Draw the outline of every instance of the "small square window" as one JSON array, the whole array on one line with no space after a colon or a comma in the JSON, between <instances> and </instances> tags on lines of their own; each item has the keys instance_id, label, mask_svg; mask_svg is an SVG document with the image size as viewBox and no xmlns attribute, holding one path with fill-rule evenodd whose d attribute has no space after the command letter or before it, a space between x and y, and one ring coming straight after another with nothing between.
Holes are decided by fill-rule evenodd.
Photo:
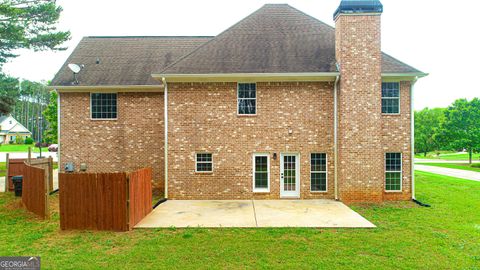
<instances>
[{"instance_id":1,"label":"small square window","mask_svg":"<svg viewBox=\"0 0 480 270\"><path fill-rule=\"evenodd\" d=\"M400 112L400 84L397 82L386 82L382 83L382 113L385 114L399 114Z\"/></svg>"},{"instance_id":2,"label":"small square window","mask_svg":"<svg viewBox=\"0 0 480 270\"><path fill-rule=\"evenodd\" d=\"M238 111L236 112L240 115L255 115L256 113L256 84L254 83L238 83L237 96Z\"/></svg>"},{"instance_id":3,"label":"small square window","mask_svg":"<svg viewBox=\"0 0 480 270\"><path fill-rule=\"evenodd\" d=\"M213 163L212 154L210 153L197 153L196 156L196 172L213 172Z\"/></svg>"},{"instance_id":4,"label":"small square window","mask_svg":"<svg viewBox=\"0 0 480 270\"><path fill-rule=\"evenodd\" d=\"M117 93L91 93L91 119L117 119Z\"/></svg>"}]
</instances>

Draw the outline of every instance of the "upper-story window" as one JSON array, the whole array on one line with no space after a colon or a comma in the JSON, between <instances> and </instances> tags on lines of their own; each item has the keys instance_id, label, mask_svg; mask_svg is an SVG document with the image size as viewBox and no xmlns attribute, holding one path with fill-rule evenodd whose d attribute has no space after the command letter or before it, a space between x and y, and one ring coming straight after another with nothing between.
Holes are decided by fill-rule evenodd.
<instances>
[{"instance_id":1,"label":"upper-story window","mask_svg":"<svg viewBox=\"0 0 480 270\"><path fill-rule=\"evenodd\" d=\"M254 83L238 83L237 95L238 111L238 115L256 115L256 84Z\"/></svg>"},{"instance_id":2,"label":"upper-story window","mask_svg":"<svg viewBox=\"0 0 480 270\"><path fill-rule=\"evenodd\" d=\"M117 93L91 93L91 119L117 119Z\"/></svg>"},{"instance_id":3,"label":"upper-story window","mask_svg":"<svg viewBox=\"0 0 480 270\"><path fill-rule=\"evenodd\" d=\"M382 113L385 114L399 114L400 112L400 84L397 82L386 82L382 83Z\"/></svg>"}]
</instances>

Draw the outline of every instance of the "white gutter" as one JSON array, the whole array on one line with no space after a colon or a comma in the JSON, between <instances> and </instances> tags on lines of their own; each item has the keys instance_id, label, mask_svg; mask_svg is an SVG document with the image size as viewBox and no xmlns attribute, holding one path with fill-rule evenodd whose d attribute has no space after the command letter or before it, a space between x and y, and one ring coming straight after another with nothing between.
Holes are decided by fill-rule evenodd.
<instances>
[{"instance_id":1,"label":"white gutter","mask_svg":"<svg viewBox=\"0 0 480 270\"><path fill-rule=\"evenodd\" d=\"M58 145L57 152L57 162L59 171L62 171L61 154L61 111L60 92L59 94L57 90L57 141Z\"/></svg>"},{"instance_id":2,"label":"white gutter","mask_svg":"<svg viewBox=\"0 0 480 270\"><path fill-rule=\"evenodd\" d=\"M156 79L165 78L170 82L225 82L248 81L262 82L285 81L334 81L339 74L338 72L308 72L306 73L221 73L199 74L152 74L151 76Z\"/></svg>"},{"instance_id":3,"label":"white gutter","mask_svg":"<svg viewBox=\"0 0 480 270\"><path fill-rule=\"evenodd\" d=\"M341 76L336 76L336 78L334 86L334 168L335 166L334 173L334 184L335 200L339 201L338 190L338 92L338 84L340 77Z\"/></svg>"},{"instance_id":4,"label":"white gutter","mask_svg":"<svg viewBox=\"0 0 480 270\"><path fill-rule=\"evenodd\" d=\"M165 183L163 184L165 185L164 190L164 197L168 199L168 87L167 82L165 78L162 78L162 80L164 88L164 173L165 171L164 179Z\"/></svg>"},{"instance_id":5,"label":"white gutter","mask_svg":"<svg viewBox=\"0 0 480 270\"><path fill-rule=\"evenodd\" d=\"M161 85L102 85L82 86L75 85L71 86L48 86L47 89L57 90L57 92L162 92L163 90Z\"/></svg>"},{"instance_id":6,"label":"white gutter","mask_svg":"<svg viewBox=\"0 0 480 270\"><path fill-rule=\"evenodd\" d=\"M411 177L412 199L414 200L416 199L415 190L415 165L414 161L415 157L415 153L414 148L415 144L414 138L415 140L415 129L414 124L415 126L414 109L414 87L418 79L418 77L417 77L411 82L410 95L411 116Z\"/></svg>"}]
</instances>

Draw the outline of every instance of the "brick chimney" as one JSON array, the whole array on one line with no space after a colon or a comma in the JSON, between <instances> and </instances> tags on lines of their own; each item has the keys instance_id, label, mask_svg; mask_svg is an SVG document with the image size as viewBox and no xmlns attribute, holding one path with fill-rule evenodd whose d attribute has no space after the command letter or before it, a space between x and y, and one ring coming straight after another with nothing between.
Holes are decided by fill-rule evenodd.
<instances>
[{"instance_id":1,"label":"brick chimney","mask_svg":"<svg viewBox=\"0 0 480 270\"><path fill-rule=\"evenodd\" d=\"M339 199L347 202L362 201L382 201L384 190L383 170L384 164L383 150L381 146L381 25L381 15L383 7L379 0L342 0L339 7L334 14L334 18L336 25L336 58L340 73L340 78L338 92L338 185Z\"/></svg>"}]
</instances>

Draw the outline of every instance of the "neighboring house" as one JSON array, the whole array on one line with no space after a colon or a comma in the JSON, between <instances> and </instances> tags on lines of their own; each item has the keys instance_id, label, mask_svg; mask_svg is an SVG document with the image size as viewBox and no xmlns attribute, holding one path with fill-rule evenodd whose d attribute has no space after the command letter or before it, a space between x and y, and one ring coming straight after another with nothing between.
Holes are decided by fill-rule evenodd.
<instances>
[{"instance_id":1,"label":"neighboring house","mask_svg":"<svg viewBox=\"0 0 480 270\"><path fill-rule=\"evenodd\" d=\"M416 80L426 74L386 54L381 52L381 15L383 8L379 1L344 1L334 15L336 27L332 27L288 5L282 4L266 5L216 37L87 37L83 39L52 81L53 88L59 92L60 164L72 162L77 171L81 163L85 163L90 171L122 171L148 166L153 167L156 187L163 189L169 199L270 199L289 198L312 199L339 199L346 202L363 201L408 200L414 196L413 161L412 91ZM69 62L84 66L74 81L73 73L66 67Z\"/></svg>"},{"instance_id":2,"label":"neighboring house","mask_svg":"<svg viewBox=\"0 0 480 270\"><path fill-rule=\"evenodd\" d=\"M15 142L17 137L19 136L23 138L23 140L28 137L32 137L32 133L20 123L10 115L6 116L0 116L0 144L4 144L13 143Z\"/></svg>"}]
</instances>

